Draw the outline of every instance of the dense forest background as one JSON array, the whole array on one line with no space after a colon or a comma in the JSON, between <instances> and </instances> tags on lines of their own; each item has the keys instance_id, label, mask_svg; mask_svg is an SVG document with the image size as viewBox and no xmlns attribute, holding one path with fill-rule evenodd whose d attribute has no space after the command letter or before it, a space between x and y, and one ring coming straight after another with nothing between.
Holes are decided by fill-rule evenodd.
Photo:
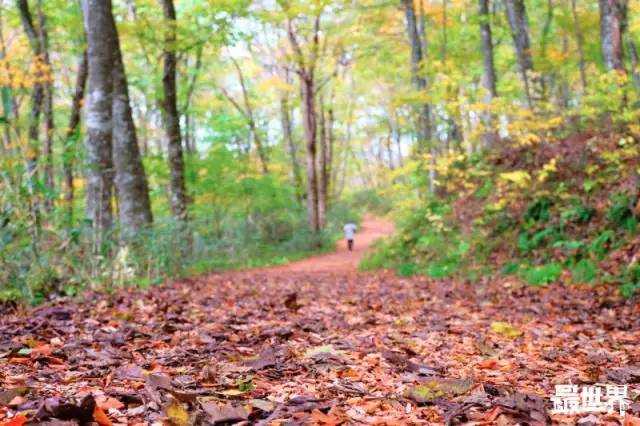
<instances>
[{"instance_id":1,"label":"dense forest background","mask_svg":"<svg viewBox=\"0 0 640 426\"><path fill-rule=\"evenodd\" d=\"M616 282L627 296L640 284L640 269L635 267L638 184L638 158L640 74L637 49L640 2L633 0L442 0L362 1L124 0L104 1L0 0L0 300L40 301L49 293L75 294L82 287L151 284L165 278L223 268L278 263L331 247L340 225L366 211L395 214L400 232L366 260L364 267L394 267L402 274L423 273L439 278L460 274L475 279L497 272L512 274L536 286L564 278L576 282Z\"/></svg>"}]
</instances>

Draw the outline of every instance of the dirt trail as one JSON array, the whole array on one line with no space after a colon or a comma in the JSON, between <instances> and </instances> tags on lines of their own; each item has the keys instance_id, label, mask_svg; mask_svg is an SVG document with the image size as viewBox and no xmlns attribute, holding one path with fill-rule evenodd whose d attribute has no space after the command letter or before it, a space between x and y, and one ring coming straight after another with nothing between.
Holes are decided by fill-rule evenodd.
<instances>
[{"instance_id":1,"label":"dirt trail","mask_svg":"<svg viewBox=\"0 0 640 426\"><path fill-rule=\"evenodd\" d=\"M543 288L522 286L509 277L464 281L395 276L391 271L357 272L358 261L375 240L393 231L390 222L367 216L356 238L356 250L349 254L341 240L335 252L278 267L221 273L166 283L146 289L121 287L108 294L85 292L81 299L57 298L44 305L0 314L0 426L23 424L17 420L7 424L21 412L34 425L61 418L86 422L104 412L114 425L196 424L370 424L549 424L548 412L555 383L636 383L640 361L640 302L620 300L612 287L547 286ZM637 402L630 408L637 417L640 412ZM555 417L556 424L567 419Z\"/></svg>"},{"instance_id":2,"label":"dirt trail","mask_svg":"<svg viewBox=\"0 0 640 426\"><path fill-rule=\"evenodd\" d=\"M365 216L356 234L354 250L351 252L348 251L344 240L340 240L337 245L336 251L326 254L312 257L283 265L269 268L261 269L260 272L280 273L285 272L305 273L322 272L338 273L353 272L357 271L357 267L365 253L375 241L392 233L394 229L393 225L389 220L371 216Z\"/></svg>"}]
</instances>

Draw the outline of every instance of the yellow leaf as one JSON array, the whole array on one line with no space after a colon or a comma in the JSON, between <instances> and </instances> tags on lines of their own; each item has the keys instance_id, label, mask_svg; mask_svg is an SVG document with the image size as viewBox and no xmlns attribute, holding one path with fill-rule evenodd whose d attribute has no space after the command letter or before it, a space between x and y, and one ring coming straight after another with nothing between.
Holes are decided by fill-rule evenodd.
<instances>
[{"instance_id":1,"label":"yellow leaf","mask_svg":"<svg viewBox=\"0 0 640 426\"><path fill-rule=\"evenodd\" d=\"M492 323L490 327L492 331L505 337L512 338L516 338L522 335L524 333L519 329L506 322L497 321Z\"/></svg>"},{"instance_id":2,"label":"yellow leaf","mask_svg":"<svg viewBox=\"0 0 640 426\"><path fill-rule=\"evenodd\" d=\"M169 419L170 423L176 426L188 426L190 423L190 417L188 412L185 408L184 405L176 401L172 401L166 409L166 414Z\"/></svg>"}]
</instances>

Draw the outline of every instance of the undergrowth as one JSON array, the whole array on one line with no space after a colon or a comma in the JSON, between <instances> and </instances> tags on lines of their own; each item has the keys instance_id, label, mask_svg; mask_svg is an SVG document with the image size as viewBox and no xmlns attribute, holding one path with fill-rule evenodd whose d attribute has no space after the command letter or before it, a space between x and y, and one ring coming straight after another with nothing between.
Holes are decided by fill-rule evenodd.
<instances>
[{"instance_id":1,"label":"undergrowth","mask_svg":"<svg viewBox=\"0 0 640 426\"><path fill-rule=\"evenodd\" d=\"M395 269L399 275L423 274L434 278L457 277L474 280L487 275L511 275L535 287L557 282L594 285L604 283L617 283L622 295L629 297L640 288L640 267L635 256L640 245L638 237L638 180L637 173L640 144L630 133L613 134L581 133L568 138L542 141L533 146L519 146L512 141L489 154L452 154L438 165L438 188L436 194L408 199L396 213L399 231L395 237L380 242L377 247L361 264L362 269L384 268Z\"/></svg>"}]
</instances>

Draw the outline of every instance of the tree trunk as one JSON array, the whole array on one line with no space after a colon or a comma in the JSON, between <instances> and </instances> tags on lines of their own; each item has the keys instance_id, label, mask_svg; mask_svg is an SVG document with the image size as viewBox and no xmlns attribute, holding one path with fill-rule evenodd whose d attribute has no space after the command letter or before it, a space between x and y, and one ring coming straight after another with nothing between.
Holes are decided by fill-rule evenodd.
<instances>
[{"instance_id":1,"label":"tree trunk","mask_svg":"<svg viewBox=\"0 0 640 426\"><path fill-rule=\"evenodd\" d=\"M582 90L583 94L586 90L587 85L586 72L584 49L584 38L578 17L577 13L576 0L571 0L571 4L573 21L574 31L576 39L578 53L579 63L579 67Z\"/></svg>"},{"instance_id":2,"label":"tree trunk","mask_svg":"<svg viewBox=\"0 0 640 426\"><path fill-rule=\"evenodd\" d=\"M85 140L87 168L86 203L88 217L93 225L95 250L100 250L106 234L113 225L112 208L113 166L112 157L112 93L113 89L112 72L114 63L112 54L113 40L111 5L111 0L83 0L84 24L87 37L88 55L88 84L85 117L87 132Z\"/></svg>"},{"instance_id":3,"label":"tree trunk","mask_svg":"<svg viewBox=\"0 0 640 426\"><path fill-rule=\"evenodd\" d=\"M38 159L40 150L39 133L40 121L45 93L43 83L44 76L39 72L37 73L31 97L31 111L29 120L28 137L28 146L26 156L26 160L30 195L31 213L35 222L39 227L40 203L36 190L38 178ZM34 24L27 0L16 0L16 4L19 12L23 28L28 38L35 59L38 61L42 60L42 50L41 39Z\"/></svg>"},{"instance_id":4,"label":"tree trunk","mask_svg":"<svg viewBox=\"0 0 640 426\"><path fill-rule=\"evenodd\" d=\"M88 60L86 49L83 53L77 72L75 91L74 96L72 100L71 113L65 139L63 158L63 166L65 186L65 192L64 196L66 211L67 223L70 227L73 222L73 211L74 195L73 170L75 154L75 147L78 139L81 108L85 90L88 72Z\"/></svg>"},{"instance_id":5,"label":"tree trunk","mask_svg":"<svg viewBox=\"0 0 640 426\"><path fill-rule=\"evenodd\" d=\"M297 65L297 73L299 77L301 89L303 124L306 144L307 192L307 210L309 226L313 232L318 232L322 228L319 219L318 194L318 182L316 168L317 138L317 116L315 102L315 69L318 56L321 10L315 17L313 33L311 40L310 53L308 61L305 59L291 20L287 20L287 30L290 43L296 57Z\"/></svg>"},{"instance_id":6,"label":"tree trunk","mask_svg":"<svg viewBox=\"0 0 640 426\"><path fill-rule=\"evenodd\" d=\"M47 81L43 83L44 98L43 107L45 131L44 146L43 152L45 161L44 168L44 175L45 185L49 192L45 196L44 202L45 210L49 212L53 209L54 174L53 165L53 142L55 125L54 122L53 99L53 81L50 75ZM46 24L46 17L42 8L42 0L38 0L38 35L41 48L43 65L51 72L51 64L49 52L49 39Z\"/></svg>"},{"instance_id":7,"label":"tree trunk","mask_svg":"<svg viewBox=\"0 0 640 426\"><path fill-rule=\"evenodd\" d=\"M482 136L484 147L492 147L498 139L498 135L494 128L494 122L493 115L489 109L493 99L497 96L493 46L492 33L490 22L489 5L489 0L479 0L479 12L481 40L481 47L483 58L483 69L482 84L485 90L485 95L484 99L487 110L483 112L482 119L485 130Z\"/></svg>"},{"instance_id":8,"label":"tree trunk","mask_svg":"<svg viewBox=\"0 0 640 426\"><path fill-rule=\"evenodd\" d=\"M244 107L244 114L247 120L252 137L252 140L258 154L263 174L268 174L268 161L264 145L256 123L255 115L250 100L243 72L237 61L232 59L233 64L236 69L242 92Z\"/></svg>"},{"instance_id":9,"label":"tree trunk","mask_svg":"<svg viewBox=\"0 0 640 426\"><path fill-rule=\"evenodd\" d=\"M318 189L318 219L321 227L326 226L327 200L328 178L327 170L328 148L327 120L324 102L324 97L320 96L319 102L320 108L319 116L320 124L319 122L320 134L319 140L320 146L320 151L317 157Z\"/></svg>"},{"instance_id":10,"label":"tree trunk","mask_svg":"<svg viewBox=\"0 0 640 426\"><path fill-rule=\"evenodd\" d=\"M315 103L314 95L315 87L313 76L303 75L300 76L302 88L303 114L304 119L303 124L306 144L307 158L306 162L307 168L307 199L308 219L311 229L315 232L320 231L318 192L316 165L317 137L317 129Z\"/></svg>"},{"instance_id":11,"label":"tree trunk","mask_svg":"<svg viewBox=\"0 0 640 426\"><path fill-rule=\"evenodd\" d=\"M407 27L407 32L411 47L411 72L413 84L417 91L422 92L426 90L427 85L427 81L422 75L421 68L424 57L422 48L423 44L418 28L413 0L401 0L404 7ZM424 147L428 146L430 141L431 125L431 119L430 106L425 103L418 107L418 129L419 147L422 152Z\"/></svg>"},{"instance_id":12,"label":"tree trunk","mask_svg":"<svg viewBox=\"0 0 640 426\"><path fill-rule=\"evenodd\" d=\"M113 160L115 168L115 181L118 203L118 208L122 237L127 240L152 223L152 217L147 179L141 158L129 96L127 79L122 57L117 29L112 14L111 18L112 46L112 66L113 90L112 105L113 127Z\"/></svg>"},{"instance_id":13,"label":"tree trunk","mask_svg":"<svg viewBox=\"0 0 640 426\"><path fill-rule=\"evenodd\" d=\"M303 183L300 165L298 160L297 149L293 136L293 127L291 119L291 114L289 104L288 95L283 94L280 99L281 126L290 159L292 170L293 184L295 188L298 199L302 199L302 194L304 191L302 188Z\"/></svg>"},{"instance_id":14,"label":"tree trunk","mask_svg":"<svg viewBox=\"0 0 640 426\"><path fill-rule=\"evenodd\" d=\"M599 0L600 18L600 28L601 46L605 68L610 71L613 70L624 71L623 52L623 47L622 42L626 24L628 0Z\"/></svg>"},{"instance_id":15,"label":"tree trunk","mask_svg":"<svg viewBox=\"0 0 640 426\"><path fill-rule=\"evenodd\" d=\"M170 187L171 191L170 202L173 214L176 219L183 221L188 219L187 210L188 198L186 190L184 163L179 118L177 107L176 66L175 44L176 40L176 15L173 0L161 0L165 19L168 26L166 30L164 53L164 72L163 77L164 99L163 105L165 126L168 142L168 151L170 171Z\"/></svg>"},{"instance_id":16,"label":"tree trunk","mask_svg":"<svg viewBox=\"0 0 640 426\"><path fill-rule=\"evenodd\" d=\"M627 36L627 42L628 50L631 61L631 72L635 88L638 93L640 93L640 79L639 60L637 48L635 43L631 36Z\"/></svg>"},{"instance_id":17,"label":"tree trunk","mask_svg":"<svg viewBox=\"0 0 640 426\"><path fill-rule=\"evenodd\" d=\"M492 32L490 23L489 6L489 0L479 0L480 29L482 44L483 66L483 75L482 82L483 86L490 96L492 98L497 97L496 82L496 75L495 71Z\"/></svg>"},{"instance_id":18,"label":"tree trunk","mask_svg":"<svg viewBox=\"0 0 640 426\"><path fill-rule=\"evenodd\" d=\"M523 82L528 106L532 109L533 103L530 85L529 74L533 69L533 63L531 53L528 19L524 0L505 0L506 8L506 12L515 48L519 68Z\"/></svg>"},{"instance_id":19,"label":"tree trunk","mask_svg":"<svg viewBox=\"0 0 640 426\"><path fill-rule=\"evenodd\" d=\"M424 57L423 47L426 47L426 37L425 20L423 12L421 10L420 22L420 26L418 26L413 0L401 0L405 13L407 34L411 45L411 72L413 84L418 93L426 91L427 85L427 80L422 74L421 68ZM437 150L431 139L431 108L429 104L425 102L417 107L418 125L417 140L418 138L418 153L424 153L429 151L431 158L431 166L429 172L429 191L433 193L435 182L435 163ZM422 3L420 5L422 9Z\"/></svg>"}]
</instances>

